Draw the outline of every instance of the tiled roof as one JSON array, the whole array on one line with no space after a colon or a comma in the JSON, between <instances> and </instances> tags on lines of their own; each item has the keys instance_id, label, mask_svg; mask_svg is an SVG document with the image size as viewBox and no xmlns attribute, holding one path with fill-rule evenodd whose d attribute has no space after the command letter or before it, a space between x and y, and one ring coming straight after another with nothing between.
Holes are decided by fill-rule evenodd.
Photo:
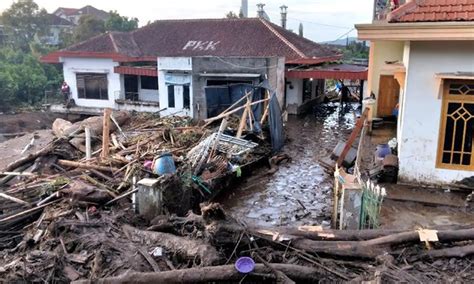
<instances>
[{"instance_id":1,"label":"tiled roof","mask_svg":"<svg viewBox=\"0 0 474 284\"><path fill-rule=\"evenodd\" d=\"M47 18L47 22L49 25L58 26L74 26L74 24L69 21L58 16L54 14L48 14L46 20Z\"/></svg>"},{"instance_id":2,"label":"tiled roof","mask_svg":"<svg viewBox=\"0 0 474 284\"><path fill-rule=\"evenodd\" d=\"M213 56L264 57L277 56L285 57L287 62L292 61L315 61L319 60L323 62L340 58L338 52L307 39L264 20L256 18L248 18L244 19L205 19L183 20L160 20L130 33L111 33L95 37L86 41L72 46L58 52L58 57L62 51L68 54L86 52L115 53L119 56L126 57L142 57Z\"/></svg>"},{"instance_id":3,"label":"tiled roof","mask_svg":"<svg viewBox=\"0 0 474 284\"><path fill-rule=\"evenodd\" d=\"M388 17L389 22L434 22L457 21L474 21L474 0L414 0L401 6L389 14Z\"/></svg>"},{"instance_id":4,"label":"tiled roof","mask_svg":"<svg viewBox=\"0 0 474 284\"><path fill-rule=\"evenodd\" d=\"M52 14L56 14L60 11L62 11L65 15L70 16L76 14L79 9L74 8L70 8L60 7Z\"/></svg>"}]
</instances>

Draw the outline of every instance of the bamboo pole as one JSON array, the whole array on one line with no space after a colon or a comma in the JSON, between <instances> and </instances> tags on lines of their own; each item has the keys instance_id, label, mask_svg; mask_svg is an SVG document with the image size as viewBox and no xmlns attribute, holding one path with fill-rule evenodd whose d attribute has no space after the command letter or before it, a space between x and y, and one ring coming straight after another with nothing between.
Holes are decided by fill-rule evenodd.
<instances>
[{"instance_id":1,"label":"bamboo pole","mask_svg":"<svg viewBox=\"0 0 474 284\"><path fill-rule=\"evenodd\" d=\"M58 164L62 166L72 167L76 168L93 169L101 171L111 172L118 171L118 169L111 167L102 166L91 164L82 163L73 161L65 160L58 160Z\"/></svg>"}]
</instances>

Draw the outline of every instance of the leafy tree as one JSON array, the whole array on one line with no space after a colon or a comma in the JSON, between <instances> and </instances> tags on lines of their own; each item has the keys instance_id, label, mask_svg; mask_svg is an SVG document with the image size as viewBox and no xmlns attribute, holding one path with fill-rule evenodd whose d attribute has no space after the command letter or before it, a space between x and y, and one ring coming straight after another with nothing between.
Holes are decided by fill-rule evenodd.
<instances>
[{"instance_id":1,"label":"leafy tree","mask_svg":"<svg viewBox=\"0 0 474 284\"><path fill-rule=\"evenodd\" d=\"M353 58L362 58L367 59L368 57L369 49L364 43L364 42L353 41L343 48L344 59L349 60Z\"/></svg>"},{"instance_id":2,"label":"leafy tree","mask_svg":"<svg viewBox=\"0 0 474 284\"><path fill-rule=\"evenodd\" d=\"M119 31L126 32L134 30L138 28L138 24L139 20L136 18L129 18L125 16L121 16L117 11L110 11L109 13L109 17L105 23L105 29L108 31Z\"/></svg>"},{"instance_id":3,"label":"leafy tree","mask_svg":"<svg viewBox=\"0 0 474 284\"><path fill-rule=\"evenodd\" d=\"M301 22L299 25L299 31L298 32L299 36L303 37L303 25Z\"/></svg>"},{"instance_id":4,"label":"leafy tree","mask_svg":"<svg viewBox=\"0 0 474 284\"><path fill-rule=\"evenodd\" d=\"M92 37L100 34L105 32L104 22L92 15L84 15L80 17L78 25L75 29L73 36L74 42L78 42L86 40Z\"/></svg>"},{"instance_id":5,"label":"leafy tree","mask_svg":"<svg viewBox=\"0 0 474 284\"><path fill-rule=\"evenodd\" d=\"M38 5L32 0L19 0L15 2L6 10L1 15L1 21L13 41L14 46L25 51L29 50L29 43L31 43L36 35L40 33L44 33L47 28L47 13L45 9L40 9Z\"/></svg>"},{"instance_id":6,"label":"leafy tree","mask_svg":"<svg viewBox=\"0 0 474 284\"><path fill-rule=\"evenodd\" d=\"M236 19L240 17L235 13L233 11L229 11L225 16L227 17L225 18L232 19Z\"/></svg>"}]
</instances>

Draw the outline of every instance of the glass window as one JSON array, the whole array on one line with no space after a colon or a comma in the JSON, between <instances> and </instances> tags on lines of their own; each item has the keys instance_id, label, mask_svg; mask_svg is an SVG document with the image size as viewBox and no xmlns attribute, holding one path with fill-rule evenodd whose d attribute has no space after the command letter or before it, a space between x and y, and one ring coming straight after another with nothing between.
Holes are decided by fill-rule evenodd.
<instances>
[{"instance_id":1,"label":"glass window","mask_svg":"<svg viewBox=\"0 0 474 284\"><path fill-rule=\"evenodd\" d=\"M168 85L168 107L170 108L174 108L175 106L175 98L174 85Z\"/></svg>"},{"instance_id":2,"label":"glass window","mask_svg":"<svg viewBox=\"0 0 474 284\"><path fill-rule=\"evenodd\" d=\"M189 85L184 85L183 88L183 108L188 109L190 109L190 89Z\"/></svg>"},{"instance_id":3,"label":"glass window","mask_svg":"<svg viewBox=\"0 0 474 284\"><path fill-rule=\"evenodd\" d=\"M147 76L140 76L141 80L141 89L158 90L158 79L157 77Z\"/></svg>"},{"instance_id":4,"label":"glass window","mask_svg":"<svg viewBox=\"0 0 474 284\"><path fill-rule=\"evenodd\" d=\"M443 107L440 136L440 142L438 151L438 166L445 168L458 169L467 169L474 170L473 156L474 146L473 148L474 120L474 99L472 95L474 94L474 81L463 81L455 80L445 82L445 91L443 97Z\"/></svg>"},{"instance_id":5,"label":"glass window","mask_svg":"<svg viewBox=\"0 0 474 284\"><path fill-rule=\"evenodd\" d=\"M76 76L76 80L78 92L78 98L87 99L108 100L108 89L107 74L89 73L77 73Z\"/></svg>"}]
</instances>

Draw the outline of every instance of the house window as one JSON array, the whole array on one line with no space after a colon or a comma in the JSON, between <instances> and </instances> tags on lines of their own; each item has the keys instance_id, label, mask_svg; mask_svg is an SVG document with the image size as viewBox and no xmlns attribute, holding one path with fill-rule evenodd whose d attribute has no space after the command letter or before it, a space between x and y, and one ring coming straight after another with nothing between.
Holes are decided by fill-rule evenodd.
<instances>
[{"instance_id":1,"label":"house window","mask_svg":"<svg viewBox=\"0 0 474 284\"><path fill-rule=\"evenodd\" d=\"M184 85L183 88L183 108L188 109L190 109L190 90L189 85Z\"/></svg>"},{"instance_id":2,"label":"house window","mask_svg":"<svg viewBox=\"0 0 474 284\"><path fill-rule=\"evenodd\" d=\"M474 122L474 80L469 81L451 80L444 83L442 114L439 145L438 150L438 158L437 163L438 167L443 168L465 170L474 170L474 150L473 146Z\"/></svg>"},{"instance_id":3,"label":"house window","mask_svg":"<svg viewBox=\"0 0 474 284\"><path fill-rule=\"evenodd\" d=\"M156 90L158 90L158 79L157 77L147 76L141 76L141 89Z\"/></svg>"},{"instance_id":4,"label":"house window","mask_svg":"<svg viewBox=\"0 0 474 284\"><path fill-rule=\"evenodd\" d=\"M76 78L78 93L78 98L86 99L108 100L108 89L107 74L91 73L76 73Z\"/></svg>"},{"instance_id":5,"label":"house window","mask_svg":"<svg viewBox=\"0 0 474 284\"><path fill-rule=\"evenodd\" d=\"M174 85L168 85L168 107L170 108L174 108L175 106L175 90Z\"/></svg>"}]
</instances>

